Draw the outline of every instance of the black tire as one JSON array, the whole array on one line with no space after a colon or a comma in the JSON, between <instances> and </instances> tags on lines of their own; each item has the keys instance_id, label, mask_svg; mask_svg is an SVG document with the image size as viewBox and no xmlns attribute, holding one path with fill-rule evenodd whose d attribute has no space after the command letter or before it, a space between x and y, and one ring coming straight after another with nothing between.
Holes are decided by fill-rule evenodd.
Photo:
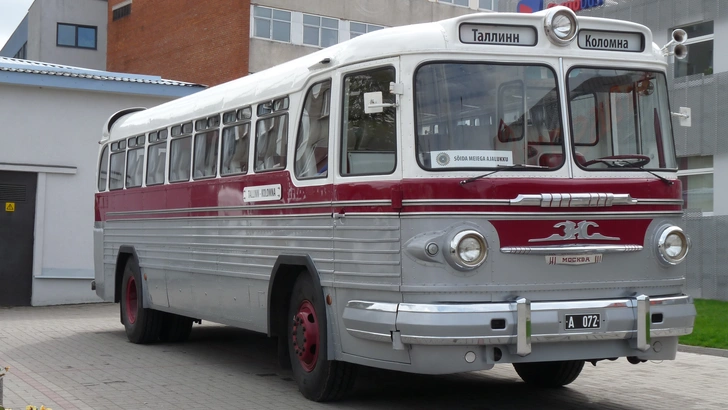
<instances>
[{"instance_id":1,"label":"black tire","mask_svg":"<svg viewBox=\"0 0 728 410\"><path fill-rule=\"evenodd\" d=\"M188 339L189 335L190 335L193 323L193 319L188 317L170 313L163 313L160 332L159 336L159 340L163 342L182 342Z\"/></svg>"},{"instance_id":2,"label":"black tire","mask_svg":"<svg viewBox=\"0 0 728 410\"><path fill-rule=\"evenodd\" d=\"M124 273L121 284L121 301L120 305L122 322L124 324L127 337L132 343L143 344L155 342L158 339L161 325L162 312L147 308L142 307L143 295L140 271L138 267L134 261L128 260L125 266Z\"/></svg>"},{"instance_id":3,"label":"black tire","mask_svg":"<svg viewBox=\"0 0 728 410\"><path fill-rule=\"evenodd\" d=\"M584 366L585 361L557 361L555 362L517 363L513 364L516 371L523 381L529 384L541 387L554 388L564 386L573 382L580 374Z\"/></svg>"},{"instance_id":4,"label":"black tire","mask_svg":"<svg viewBox=\"0 0 728 410\"><path fill-rule=\"evenodd\" d=\"M308 273L304 271L298 277L292 291L289 308L287 331L286 335L291 364L294 378L300 391L306 398L318 402L333 401L341 398L350 390L354 383L356 375L356 366L350 363L329 360L327 356L327 328L326 313L322 290L313 284L312 280ZM306 326L310 327L307 332Z\"/></svg>"}]
</instances>

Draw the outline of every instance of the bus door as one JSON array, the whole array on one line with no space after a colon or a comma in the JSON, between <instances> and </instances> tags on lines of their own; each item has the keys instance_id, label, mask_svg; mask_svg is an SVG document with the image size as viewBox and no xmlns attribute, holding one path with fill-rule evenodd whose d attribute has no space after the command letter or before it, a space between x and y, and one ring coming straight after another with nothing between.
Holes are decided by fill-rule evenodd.
<instances>
[{"instance_id":1,"label":"bus door","mask_svg":"<svg viewBox=\"0 0 728 410\"><path fill-rule=\"evenodd\" d=\"M338 78L341 82L341 121L337 141L337 168L334 174L334 278L339 309L343 309L347 301L363 297L373 297L377 300L401 301L399 290L401 283L399 210L401 206L400 182L402 177L399 102L399 58L395 58L346 67L339 72ZM390 345L378 343L367 348L376 350L375 358L385 360L408 361L408 355L392 350ZM343 350L358 343L367 343L357 338L343 342ZM394 316L389 329L375 329L384 335L394 330ZM342 337L351 337L345 332L341 332Z\"/></svg>"}]
</instances>

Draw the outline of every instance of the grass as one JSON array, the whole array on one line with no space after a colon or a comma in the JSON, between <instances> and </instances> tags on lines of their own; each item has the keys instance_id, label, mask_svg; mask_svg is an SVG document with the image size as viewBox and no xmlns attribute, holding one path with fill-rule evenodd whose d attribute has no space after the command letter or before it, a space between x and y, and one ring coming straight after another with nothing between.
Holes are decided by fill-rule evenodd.
<instances>
[{"instance_id":1,"label":"grass","mask_svg":"<svg viewBox=\"0 0 728 410\"><path fill-rule=\"evenodd\" d=\"M680 337L679 341L681 344L714 348L728 349L728 302L714 300L700 299L694 299L697 312L694 329L692 334Z\"/></svg>"}]
</instances>

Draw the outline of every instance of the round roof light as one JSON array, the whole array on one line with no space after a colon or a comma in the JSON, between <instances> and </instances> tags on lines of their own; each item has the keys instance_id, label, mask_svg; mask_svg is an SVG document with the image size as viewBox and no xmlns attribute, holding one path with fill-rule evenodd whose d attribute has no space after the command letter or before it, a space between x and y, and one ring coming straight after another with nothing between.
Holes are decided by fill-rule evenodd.
<instances>
[{"instance_id":1,"label":"round roof light","mask_svg":"<svg viewBox=\"0 0 728 410\"><path fill-rule=\"evenodd\" d=\"M544 21L544 27L547 34L552 43L561 46L568 45L577 35L579 28L575 13L572 10L565 7L554 7L550 13L546 17Z\"/></svg>"}]
</instances>

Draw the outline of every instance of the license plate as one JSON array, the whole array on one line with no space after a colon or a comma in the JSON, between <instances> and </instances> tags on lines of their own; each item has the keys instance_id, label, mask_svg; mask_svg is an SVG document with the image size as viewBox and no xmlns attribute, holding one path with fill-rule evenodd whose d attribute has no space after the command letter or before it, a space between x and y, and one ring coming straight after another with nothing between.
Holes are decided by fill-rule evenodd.
<instances>
[{"instance_id":1,"label":"license plate","mask_svg":"<svg viewBox=\"0 0 728 410\"><path fill-rule=\"evenodd\" d=\"M601 315L598 313L594 314L569 314L565 315L565 330L586 329L600 329L601 325Z\"/></svg>"}]
</instances>

